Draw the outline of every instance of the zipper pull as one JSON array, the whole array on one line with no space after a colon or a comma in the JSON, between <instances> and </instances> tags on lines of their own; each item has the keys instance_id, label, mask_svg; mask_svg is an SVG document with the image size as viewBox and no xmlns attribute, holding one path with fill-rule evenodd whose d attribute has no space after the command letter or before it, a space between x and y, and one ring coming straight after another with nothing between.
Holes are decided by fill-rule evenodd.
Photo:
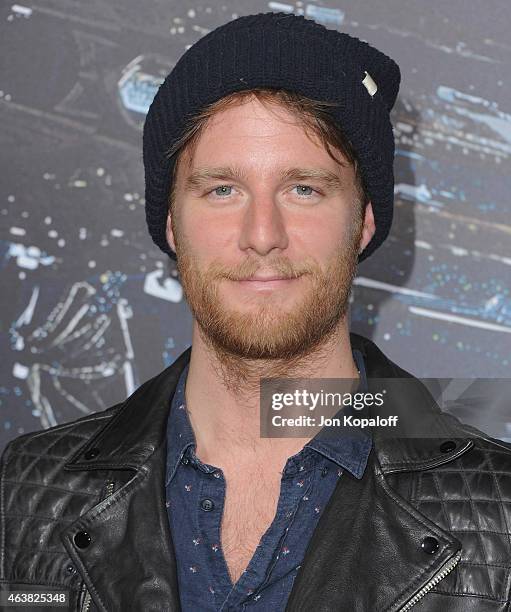
<instances>
[{"instance_id":1,"label":"zipper pull","mask_svg":"<svg viewBox=\"0 0 511 612\"><path fill-rule=\"evenodd\" d=\"M112 481L108 481L105 488L105 494L103 498L101 499L105 499L105 498L110 496L113 492L115 483Z\"/></svg>"},{"instance_id":2,"label":"zipper pull","mask_svg":"<svg viewBox=\"0 0 511 612\"><path fill-rule=\"evenodd\" d=\"M91 604L92 599L90 594L87 588L85 588L85 594L82 606L80 612L88 612Z\"/></svg>"}]
</instances>

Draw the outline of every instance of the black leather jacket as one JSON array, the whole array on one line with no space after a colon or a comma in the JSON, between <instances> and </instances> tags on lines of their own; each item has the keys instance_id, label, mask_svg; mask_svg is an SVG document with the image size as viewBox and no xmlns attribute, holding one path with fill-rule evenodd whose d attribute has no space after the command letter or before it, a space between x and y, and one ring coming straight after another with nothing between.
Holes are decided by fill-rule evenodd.
<instances>
[{"instance_id":1,"label":"black leather jacket","mask_svg":"<svg viewBox=\"0 0 511 612\"><path fill-rule=\"evenodd\" d=\"M511 612L511 445L492 438L449 417L441 416L443 434L436 438L375 440L363 479L357 480L345 471L314 532L285 611L412 612ZM165 503L166 422L171 398L181 371L191 356L187 348L170 367L138 389L127 401L77 420L42 431L23 435L10 442L2 455L0 490L0 585L21 591L28 586L68 589L71 611L180 611L175 559ZM368 377L412 377L387 358L372 341L351 333L351 345L363 352ZM416 401L429 407L428 391L422 386Z\"/></svg>"}]
</instances>

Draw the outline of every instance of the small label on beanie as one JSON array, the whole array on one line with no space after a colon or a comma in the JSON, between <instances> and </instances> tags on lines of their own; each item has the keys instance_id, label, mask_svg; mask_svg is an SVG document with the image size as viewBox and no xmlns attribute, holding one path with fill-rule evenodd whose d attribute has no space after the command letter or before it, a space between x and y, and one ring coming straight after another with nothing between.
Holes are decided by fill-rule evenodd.
<instances>
[{"instance_id":1,"label":"small label on beanie","mask_svg":"<svg viewBox=\"0 0 511 612\"><path fill-rule=\"evenodd\" d=\"M364 71L365 75L364 80L363 78L362 83L365 87L368 92L371 96L374 96L377 91L377 86L375 82L372 78L367 71Z\"/></svg>"}]
</instances>

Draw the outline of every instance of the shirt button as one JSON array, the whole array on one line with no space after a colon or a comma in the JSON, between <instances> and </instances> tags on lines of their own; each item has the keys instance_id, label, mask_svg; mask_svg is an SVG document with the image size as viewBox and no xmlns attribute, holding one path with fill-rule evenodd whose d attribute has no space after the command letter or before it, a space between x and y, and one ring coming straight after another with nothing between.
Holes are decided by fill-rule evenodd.
<instances>
[{"instance_id":1,"label":"shirt button","mask_svg":"<svg viewBox=\"0 0 511 612\"><path fill-rule=\"evenodd\" d=\"M324 466L321 471L321 476L324 477L328 474L329 468L326 466Z\"/></svg>"},{"instance_id":2,"label":"shirt button","mask_svg":"<svg viewBox=\"0 0 511 612\"><path fill-rule=\"evenodd\" d=\"M181 463L184 465L188 465L190 460L186 457L184 455L181 460Z\"/></svg>"},{"instance_id":3,"label":"shirt button","mask_svg":"<svg viewBox=\"0 0 511 612\"><path fill-rule=\"evenodd\" d=\"M206 498L201 501L201 508L205 511L210 511L214 508L214 504L212 500Z\"/></svg>"}]
</instances>

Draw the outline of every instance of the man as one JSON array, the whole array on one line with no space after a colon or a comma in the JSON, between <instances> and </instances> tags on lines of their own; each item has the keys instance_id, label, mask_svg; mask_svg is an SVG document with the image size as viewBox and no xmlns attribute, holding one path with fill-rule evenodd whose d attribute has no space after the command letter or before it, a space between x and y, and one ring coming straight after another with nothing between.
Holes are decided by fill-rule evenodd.
<instances>
[{"instance_id":1,"label":"man","mask_svg":"<svg viewBox=\"0 0 511 612\"><path fill-rule=\"evenodd\" d=\"M261 437L260 380L269 378L354 379L361 390L375 377L416 380L386 357L371 340L349 333L347 311L356 264L374 252L389 232L392 216L394 145L389 115L399 88L399 68L390 58L363 42L292 14L270 13L239 18L209 33L185 53L154 97L144 128L147 225L155 243L176 260L186 297L194 316L192 344L172 365L118 406L51 429L18 437L9 444L2 458L0 579L5 590L22 592L30 588L67 594L71 610L164 610L419 611L508 611L511 585L511 447L440 413L418 380L411 397L397 398L391 407L431 415L434 428L423 437L386 438L376 430L332 437Z\"/></svg>"}]
</instances>

